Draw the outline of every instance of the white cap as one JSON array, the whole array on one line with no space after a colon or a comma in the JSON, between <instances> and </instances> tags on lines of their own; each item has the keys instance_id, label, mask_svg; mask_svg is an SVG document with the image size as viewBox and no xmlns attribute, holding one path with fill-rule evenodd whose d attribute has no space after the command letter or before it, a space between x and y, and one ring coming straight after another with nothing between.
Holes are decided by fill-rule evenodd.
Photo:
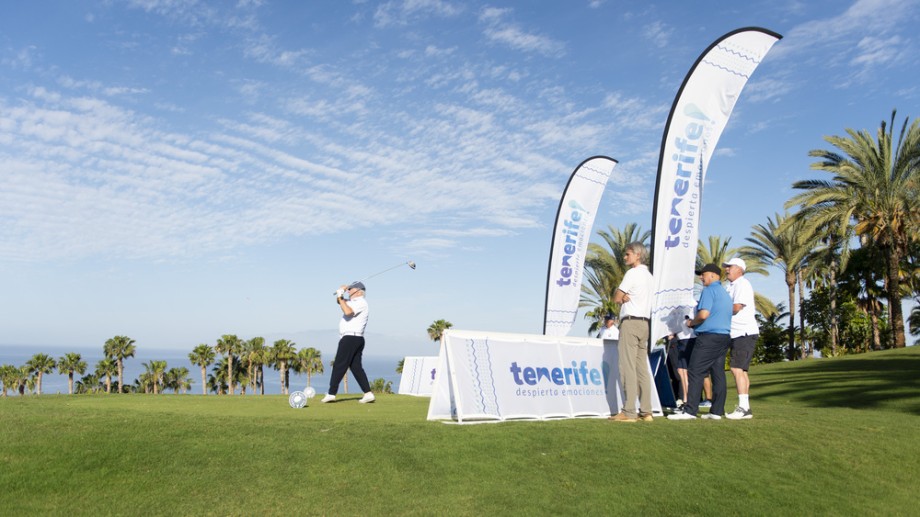
<instances>
[{"instance_id":1,"label":"white cap","mask_svg":"<svg viewBox=\"0 0 920 517\"><path fill-rule=\"evenodd\" d=\"M722 264L725 266L735 266L740 267L742 271L746 271L746 265L744 260L738 257L735 257Z\"/></svg>"}]
</instances>

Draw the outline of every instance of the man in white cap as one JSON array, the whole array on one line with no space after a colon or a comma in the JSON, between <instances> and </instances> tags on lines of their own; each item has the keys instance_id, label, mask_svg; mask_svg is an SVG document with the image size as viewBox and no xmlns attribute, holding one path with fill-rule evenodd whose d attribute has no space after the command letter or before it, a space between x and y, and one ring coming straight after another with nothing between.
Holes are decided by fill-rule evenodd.
<instances>
[{"instance_id":1,"label":"man in white cap","mask_svg":"<svg viewBox=\"0 0 920 517\"><path fill-rule=\"evenodd\" d=\"M328 393L320 402L325 403L335 402L339 384L350 369L365 395L358 402L365 403L375 402L375 398L362 365L362 356L365 345L364 334L368 319L368 304L365 297L365 285L361 282L354 282L348 286L342 285L336 292L336 300L344 315L339 324L340 339L333 365Z\"/></svg>"},{"instance_id":2,"label":"man in white cap","mask_svg":"<svg viewBox=\"0 0 920 517\"><path fill-rule=\"evenodd\" d=\"M755 317L754 292L750 283L744 276L746 269L746 262L738 256L723 264L726 270L726 276L730 282L727 291L732 298L733 308L733 315L731 321L730 369L735 380L739 402L735 410L726 415L727 419L735 420L742 419L749 419L753 417L750 407L749 396L750 383L748 375L749 366L755 350L759 332L759 328Z\"/></svg>"}]
</instances>

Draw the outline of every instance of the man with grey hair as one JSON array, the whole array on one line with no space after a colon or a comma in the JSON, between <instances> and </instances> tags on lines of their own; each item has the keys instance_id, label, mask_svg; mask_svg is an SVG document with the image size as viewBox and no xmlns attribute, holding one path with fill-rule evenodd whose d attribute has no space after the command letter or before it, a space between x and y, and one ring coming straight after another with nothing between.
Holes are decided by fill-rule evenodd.
<instances>
[{"instance_id":1,"label":"man with grey hair","mask_svg":"<svg viewBox=\"0 0 920 517\"><path fill-rule=\"evenodd\" d=\"M610 417L611 420L621 422L652 421L651 377L649 365L648 348L650 333L650 317L654 285L653 278L646 265L648 256L647 248L641 242L632 242L625 247L624 262L630 268L625 274L614 295L614 302L621 304L620 317L620 337L618 347L619 370L625 398L622 411L616 415ZM635 407L638 398L639 408Z\"/></svg>"},{"instance_id":2,"label":"man with grey hair","mask_svg":"<svg viewBox=\"0 0 920 517\"><path fill-rule=\"evenodd\" d=\"M372 391L362 364L362 357L365 344L364 334L368 319L368 304L365 298L365 285L358 280L346 286L342 285L336 292L336 301L343 314L339 324L340 339L333 365L328 393L320 402L325 403L335 402L339 384L350 368L364 394L359 403L370 403L375 401L375 397Z\"/></svg>"}]
</instances>

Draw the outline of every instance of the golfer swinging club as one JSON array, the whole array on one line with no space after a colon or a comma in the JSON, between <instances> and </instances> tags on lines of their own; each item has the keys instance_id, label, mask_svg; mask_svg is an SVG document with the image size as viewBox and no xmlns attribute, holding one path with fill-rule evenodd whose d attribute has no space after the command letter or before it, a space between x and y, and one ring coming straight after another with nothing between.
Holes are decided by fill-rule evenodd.
<instances>
[{"instance_id":1,"label":"golfer swinging club","mask_svg":"<svg viewBox=\"0 0 920 517\"><path fill-rule=\"evenodd\" d=\"M365 285L359 281L346 286L342 285L336 292L336 300L344 315L339 324L340 339L333 365L328 393L320 402L325 403L335 402L339 384L350 368L364 394L359 403L371 403L375 401L375 397L371 390L367 377L362 365L362 356L365 345L364 332L367 324L369 309L365 296ZM348 299L344 297L347 293Z\"/></svg>"}]
</instances>

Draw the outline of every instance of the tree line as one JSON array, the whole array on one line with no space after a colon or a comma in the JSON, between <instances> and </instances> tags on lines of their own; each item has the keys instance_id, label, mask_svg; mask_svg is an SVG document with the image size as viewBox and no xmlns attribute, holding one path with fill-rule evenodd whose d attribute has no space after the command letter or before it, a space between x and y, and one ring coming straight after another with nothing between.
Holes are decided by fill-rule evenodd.
<instances>
[{"instance_id":1,"label":"tree line","mask_svg":"<svg viewBox=\"0 0 920 517\"><path fill-rule=\"evenodd\" d=\"M3 397L11 390L23 395L27 392L41 395L43 376L58 370L59 374L68 376L68 394L109 393L138 393L159 394L171 390L178 395L190 391L193 382L189 370L183 367L168 368L166 361L154 360L143 363L145 371L129 385L124 383L124 361L135 356L137 349L136 341L126 336L116 336L107 340L103 347L104 356L91 372L79 353L66 353L57 360L44 353L36 353L23 366L0 365L0 381ZM215 345L199 344L187 355L192 364L200 368L202 394L235 395L238 389L240 396L249 393L264 395L265 380L264 369L266 365L279 372L282 394L289 394L290 371L306 374L308 387L313 375L325 373L321 352L313 347L298 349L293 341L281 338L268 347L263 336L245 340L229 333L218 339ZM392 382L379 378L371 382L372 390L378 393L392 393ZM348 389L346 376L344 392ZM77 381L76 374L83 375Z\"/></svg>"},{"instance_id":2,"label":"tree line","mask_svg":"<svg viewBox=\"0 0 920 517\"><path fill-rule=\"evenodd\" d=\"M755 301L761 332L755 361L767 362L808 358L818 349L824 357L906 346L902 301L908 298L915 303L907 321L910 334L920 335L920 120L905 118L895 139L896 110L888 121L882 121L874 137L866 130L845 129L846 135L824 137L833 148L813 150L808 154L817 160L810 167L831 176L793 182L792 188L798 192L785 203L784 213L768 217L766 223L754 224L744 246L730 247L731 238L711 237L698 243L696 268L708 263L721 264L736 255L746 260L748 273L768 275L768 265L781 270L788 292L787 301L775 304L759 294ZM580 307L590 308L585 317L592 321L590 332L597 330L606 314L619 312L612 298L627 268L622 259L626 244L635 241L647 244L652 234L631 223L620 229L611 227L597 232L604 244L589 243Z\"/></svg>"}]
</instances>

